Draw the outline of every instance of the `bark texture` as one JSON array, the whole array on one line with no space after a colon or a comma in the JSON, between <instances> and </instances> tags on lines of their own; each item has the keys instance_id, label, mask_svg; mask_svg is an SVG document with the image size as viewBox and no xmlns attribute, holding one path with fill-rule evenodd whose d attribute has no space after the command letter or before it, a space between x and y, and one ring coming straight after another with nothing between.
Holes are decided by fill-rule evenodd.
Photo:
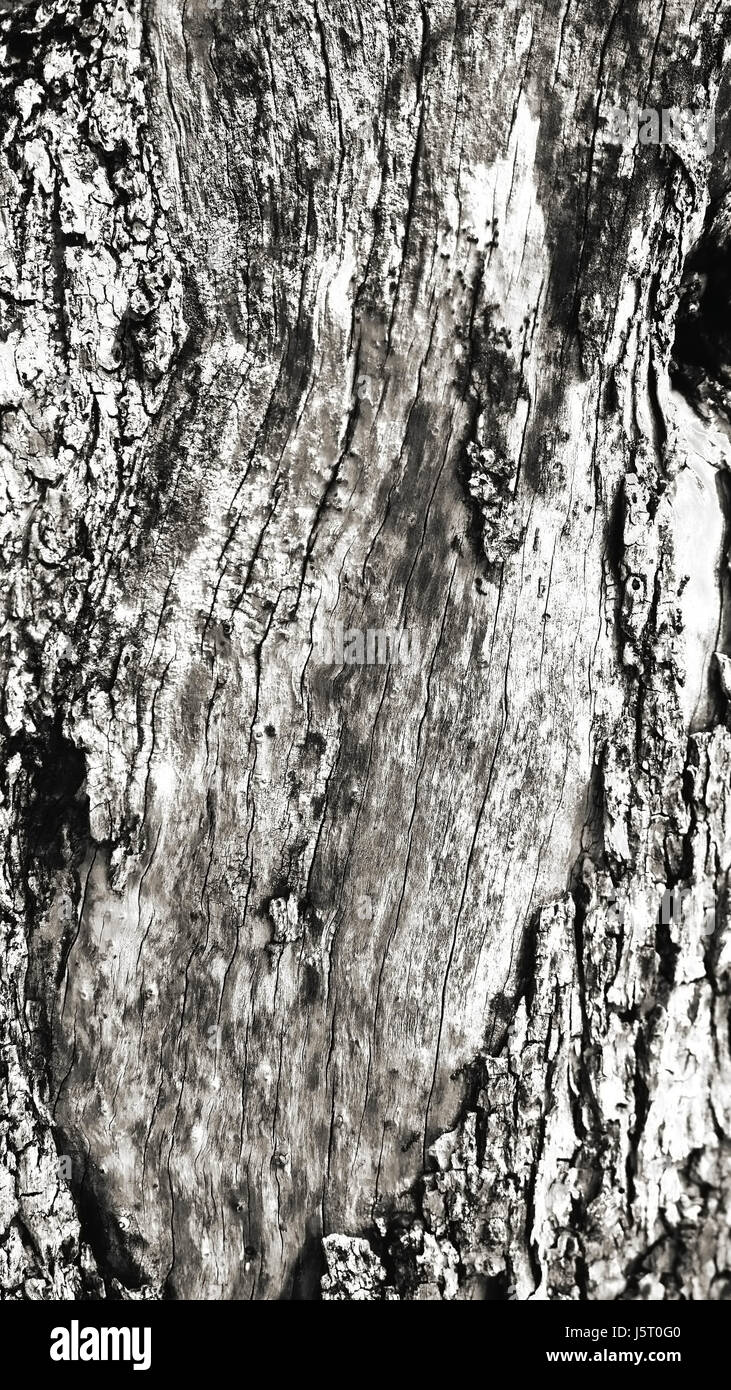
<instances>
[{"instance_id":1,"label":"bark texture","mask_svg":"<svg viewBox=\"0 0 731 1390\"><path fill-rule=\"evenodd\" d=\"M485 0L293 0L34 0L0 15L0 444L5 607L0 654L3 871L0 970L0 1290L5 1297L242 1298L725 1298L729 1296L729 870L731 866L731 614L728 573L731 201L726 85L731 6L659 0L582 5ZM716 113L715 152L695 133L648 145L610 139L606 113L630 102ZM341 630L409 633L412 659L343 664L322 655Z\"/></svg>"}]
</instances>

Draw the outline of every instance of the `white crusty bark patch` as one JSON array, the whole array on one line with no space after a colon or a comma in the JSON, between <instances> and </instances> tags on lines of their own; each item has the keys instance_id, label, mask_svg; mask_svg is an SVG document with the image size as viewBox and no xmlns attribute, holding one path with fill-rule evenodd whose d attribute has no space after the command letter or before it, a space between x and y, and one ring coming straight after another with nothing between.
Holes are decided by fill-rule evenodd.
<instances>
[{"instance_id":1,"label":"white crusty bark patch","mask_svg":"<svg viewBox=\"0 0 731 1390\"><path fill-rule=\"evenodd\" d=\"M79 845L71 846L62 822L66 809L62 772L49 749L85 748L92 831L100 839L120 833L126 814L123 798L126 768L99 725L90 724L74 679L113 569L135 545L139 524L140 463L165 392L166 379L183 337L180 276L168 237L158 171L147 133L146 99L140 76L141 21L139 5L62 0L50 5L23 6L0 20L0 97L4 112L0 186L0 400L2 404L0 523L6 602L2 635L3 740L6 759L2 814L6 858L2 889L0 1160L5 1174L0 1202L0 1290L9 1297L73 1297L100 1287L69 1193L70 1176L78 1192L83 1171L69 1172L71 1157L58 1157L52 1136L47 1066L48 1016L42 984L32 976L26 932L37 926L51 886L32 823L42 797L49 797L61 855L72 867ZM101 632L96 661L109 656ZM79 887L69 866L71 898Z\"/></svg>"}]
</instances>

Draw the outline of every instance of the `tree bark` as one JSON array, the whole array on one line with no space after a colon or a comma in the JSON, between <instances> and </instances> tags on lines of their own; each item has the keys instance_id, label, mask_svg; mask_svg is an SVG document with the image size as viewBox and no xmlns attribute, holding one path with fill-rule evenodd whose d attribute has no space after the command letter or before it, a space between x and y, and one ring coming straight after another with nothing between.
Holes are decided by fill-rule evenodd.
<instances>
[{"instance_id":1,"label":"tree bark","mask_svg":"<svg viewBox=\"0 0 731 1390\"><path fill-rule=\"evenodd\" d=\"M0 1289L6 1298L728 1298L729 1080L727 885L731 859L731 627L728 572L731 193L723 75L731 26L730 4L388 0L381 8L347 0L32 0L0 16L2 553L7 573L2 649L2 953L0 963ZM653 145L610 138L608 112L631 105L716 113L716 150L696 130ZM387 631L409 638L385 660L367 636Z\"/></svg>"}]
</instances>

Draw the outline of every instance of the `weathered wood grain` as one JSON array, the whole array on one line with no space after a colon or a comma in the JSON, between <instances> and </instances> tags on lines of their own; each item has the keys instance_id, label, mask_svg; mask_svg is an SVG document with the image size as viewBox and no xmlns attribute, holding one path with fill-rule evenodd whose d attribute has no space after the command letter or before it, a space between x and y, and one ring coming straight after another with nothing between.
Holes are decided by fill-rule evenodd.
<instances>
[{"instance_id":1,"label":"weathered wood grain","mask_svg":"<svg viewBox=\"0 0 731 1390\"><path fill-rule=\"evenodd\" d=\"M680 342L681 376L669 374L684 267L704 232L725 253L726 154L692 138L662 148L611 143L605 113L630 101L715 109L731 18L728 4L536 5L403 0L373 8L340 0L255 5L201 0L53 0L0 18L3 128L0 309L6 603L2 653L5 872L3 894L0 1286L6 1296L298 1298L329 1297L727 1297L728 1071L726 918L728 741L722 660L728 647L723 371ZM337 628L410 633L412 660L331 666L322 657ZM663 922L667 893L694 887L715 904L711 931L697 893Z\"/></svg>"}]
</instances>

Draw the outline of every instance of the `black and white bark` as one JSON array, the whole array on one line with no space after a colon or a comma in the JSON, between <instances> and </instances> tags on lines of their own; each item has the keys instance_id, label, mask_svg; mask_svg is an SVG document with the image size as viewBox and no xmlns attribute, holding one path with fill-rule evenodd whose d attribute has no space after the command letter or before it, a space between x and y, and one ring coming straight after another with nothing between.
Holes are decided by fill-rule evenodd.
<instances>
[{"instance_id":1,"label":"black and white bark","mask_svg":"<svg viewBox=\"0 0 731 1390\"><path fill-rule=\"evenodd\" d=\"M731 6L661 0L527 3L497 0L31 0L0 15L0 379L4 603L1 680L3 866L0 939L0 1290L5 1298L365 1298L716 1299L729 1297L728 873L731 866L731 595L728 565L731 356L731 130L724 76ZM687 131L658 146L609 139L607 110L632 103L716 113L716 149ZM409 633L412 660L339 665L322 659L337 628Z\"/></svg>"}]
</instances>

